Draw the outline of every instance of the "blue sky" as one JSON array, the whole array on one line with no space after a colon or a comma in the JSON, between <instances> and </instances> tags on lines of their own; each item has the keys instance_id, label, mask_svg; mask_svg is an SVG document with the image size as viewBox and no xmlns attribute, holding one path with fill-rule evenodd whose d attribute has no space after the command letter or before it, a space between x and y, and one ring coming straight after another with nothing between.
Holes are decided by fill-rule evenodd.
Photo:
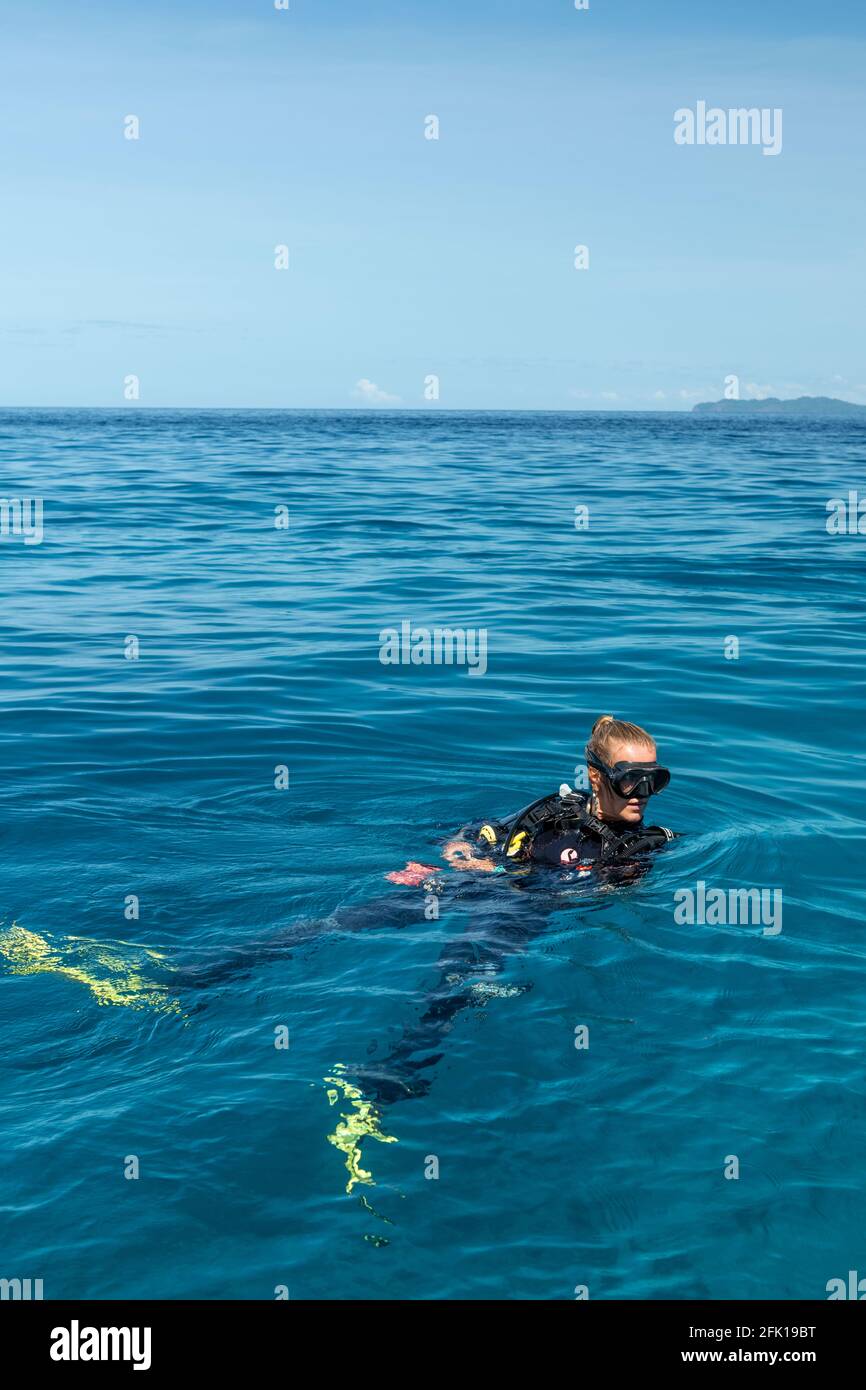
<instances>
[{"instance_id":1,"label":"blue sky","mask_svg":"<svg viewBox=\"0 0 866 1390\"><path fill-rule=\"evenodd\" d=\"M725 376L738 375L742 394L830 394L866 402L866 352L863 339L866 17L862 4L593 0L585 13L566 0L301 0L282 13L268 0L89 0L83 7L47 0L26 6L2 2L0 405L124 405L124 378L139 377L141 406L425 407L424 378L439 376L439 408L681 409L722 394ZM753 146L677 146L672 113L702 99L718 107L782 108L784 145L776 158ZM589 246L589 270L573 269L575 245ZM440 140L424 140L425 116L439 116ZM273 269L277 245L289 246L289 270ZM123 139L128 114L140 119L140 139Z\"/></svg>"}]
</instances>

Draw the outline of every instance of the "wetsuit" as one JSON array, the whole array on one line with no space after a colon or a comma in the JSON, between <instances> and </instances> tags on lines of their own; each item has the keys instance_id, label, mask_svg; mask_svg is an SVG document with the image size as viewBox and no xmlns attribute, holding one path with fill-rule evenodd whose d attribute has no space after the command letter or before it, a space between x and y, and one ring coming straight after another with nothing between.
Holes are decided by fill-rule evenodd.
<instances>
[{"instance_id":1,"label":"wetsuit","mask_svg":"<svg viewBox=\"0 0 866 1390\"><path fill-rule=\"evenodd\" d=\"M493 847L477 827L465 827L460 836L475 842L479 856L499 859L500 874L435 870L432 880L421 887L399 887L371 901L339 908L328 919L301 919L264 939L247 941L226 958L188 965L182 972L188 985L217 986L270 960L285 959L295 948L305 946L329 934L392 926L396 928L423 924L425 900L436 891L442 911L468 915L467 926L444 945L418 1017L405 1027L402 1036L381 1059L345 1068L368 1097L384 1104L426 1094L430 1086L430 1069L440 1060L445 1037L461 1010L482 1007L489 999L523 993L532 985L501 985L497 981L512 957L521 954L548 926L552 912L575 904L575 894L583 898L586 911L604 904L596 889L635 880L649 871L648 854L665 842L664 834L647 846L640 837L645 827L611 826L614 834L633 839L637 853L612 855L603 838L577 825L541 825L533 833L518 861L504 858L504 838Z\"/></svg>"}]
</instances>

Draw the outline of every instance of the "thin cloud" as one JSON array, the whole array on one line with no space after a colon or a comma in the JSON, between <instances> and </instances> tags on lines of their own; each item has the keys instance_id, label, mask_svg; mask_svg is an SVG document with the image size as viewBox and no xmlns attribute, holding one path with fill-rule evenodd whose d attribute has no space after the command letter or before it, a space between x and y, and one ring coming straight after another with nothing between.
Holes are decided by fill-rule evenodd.
<instances>
[{"instance_id":1,"label":"thin cloud","mask_svg":"<svg viewBox=\"0 0 866 1390\"><path fill-rule=\"evenodd\" d=\"M352 392L352 396L372 405L382 405L399 403L400 397L386 392L373 382L363 377L356 384Z\"/></svg>"}]
</instances>

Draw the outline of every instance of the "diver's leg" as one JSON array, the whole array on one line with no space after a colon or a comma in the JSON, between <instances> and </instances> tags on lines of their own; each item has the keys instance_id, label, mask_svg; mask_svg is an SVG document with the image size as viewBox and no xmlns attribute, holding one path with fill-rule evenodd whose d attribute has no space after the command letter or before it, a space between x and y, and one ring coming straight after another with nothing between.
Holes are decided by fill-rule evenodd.
<instances>
[{"instance_id":1,"label":"diver's leg","mask_svg":"<svg viewBox=\"0 0 866 1390\"><path fill-rule=\"evenodd\" d=\"M183 985L206 987L246 975L265 962L289 959L292 951L333 934L352 933L381 928L401 928L423 924L426 897L415 889L397 889L374 900L340 908L326 918L297 920L286 926L259 938L245 941L226 950L221 948L218 960L211 955L181 963L173 968L173 977Z\"/></svg>"},{"instance_id":2,"label":"diver's leg","mask_svg":"<svg viewBox=\"0 0 866 1390\"><path fill-rule=\"evenodd\" d=\"M514 955L520 954L547 925L550 912L527 904L517 917L499 914L478 924L478 918L466 934L446 944L438 960L436 982L425 998L423 1010L417 1020L405 1028L401 1037L379 1064L363 1064L346 1068L366 1095L380 1103L389 1103L426 1094L432 1085L428 1072L441 1058L444 1041L458 1015L467 1008L479 1007L498 992L493 983Z\"/></svg>"}]
</instances>

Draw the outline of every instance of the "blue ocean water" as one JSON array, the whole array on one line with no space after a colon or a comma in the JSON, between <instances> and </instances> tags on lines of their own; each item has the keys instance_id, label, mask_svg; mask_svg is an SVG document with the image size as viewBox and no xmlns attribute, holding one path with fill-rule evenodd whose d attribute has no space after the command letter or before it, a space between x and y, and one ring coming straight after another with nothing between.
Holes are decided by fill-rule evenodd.
<instances>
[{"instance_id":1,"label":"blue ocean water","mask_svg":"<svg viewBox=\"0 0 866 1390\"><path fill-rule=\"evenodd\" d=\"M1 540L3 901L0 903L0 1277L43 1278L45 1298L824 1298L826 1282L854 1268L866 1275L866 939L863 884L865 536L828 534L827 501L863 484L865 430L848 422L705 419L688 415L4 411L0 413L0 488L4 497L45 499L42 544ZM425 916L421 892L385 883L407 859L437 864L442 838L474 818L508 812L571 780L592 720L604 711L635 720L655 733L673 775L652 814L685 834L635 884L549 889L554 911L514 880L487 880L463 900L443 894L439 918ZM492 989L453 1013L417 1094L365 1108L362 1067L386 1070L427 1008L450 945L495 922L502 954ZM379 632L388 627L484 629L487 666L383 665ZM674 893L695 887L782 889L783 923L678 923ZM351 1134L372 1181L351 1184ZM414 918L396 926L389 907L413 892ZM358 930L340 930L341 913L368 903ZM588 1028L589 1047L575 1048L575 1028ZM575 526L575 507L588 507L589 526Z\"/></svg>"}]
</instances>

